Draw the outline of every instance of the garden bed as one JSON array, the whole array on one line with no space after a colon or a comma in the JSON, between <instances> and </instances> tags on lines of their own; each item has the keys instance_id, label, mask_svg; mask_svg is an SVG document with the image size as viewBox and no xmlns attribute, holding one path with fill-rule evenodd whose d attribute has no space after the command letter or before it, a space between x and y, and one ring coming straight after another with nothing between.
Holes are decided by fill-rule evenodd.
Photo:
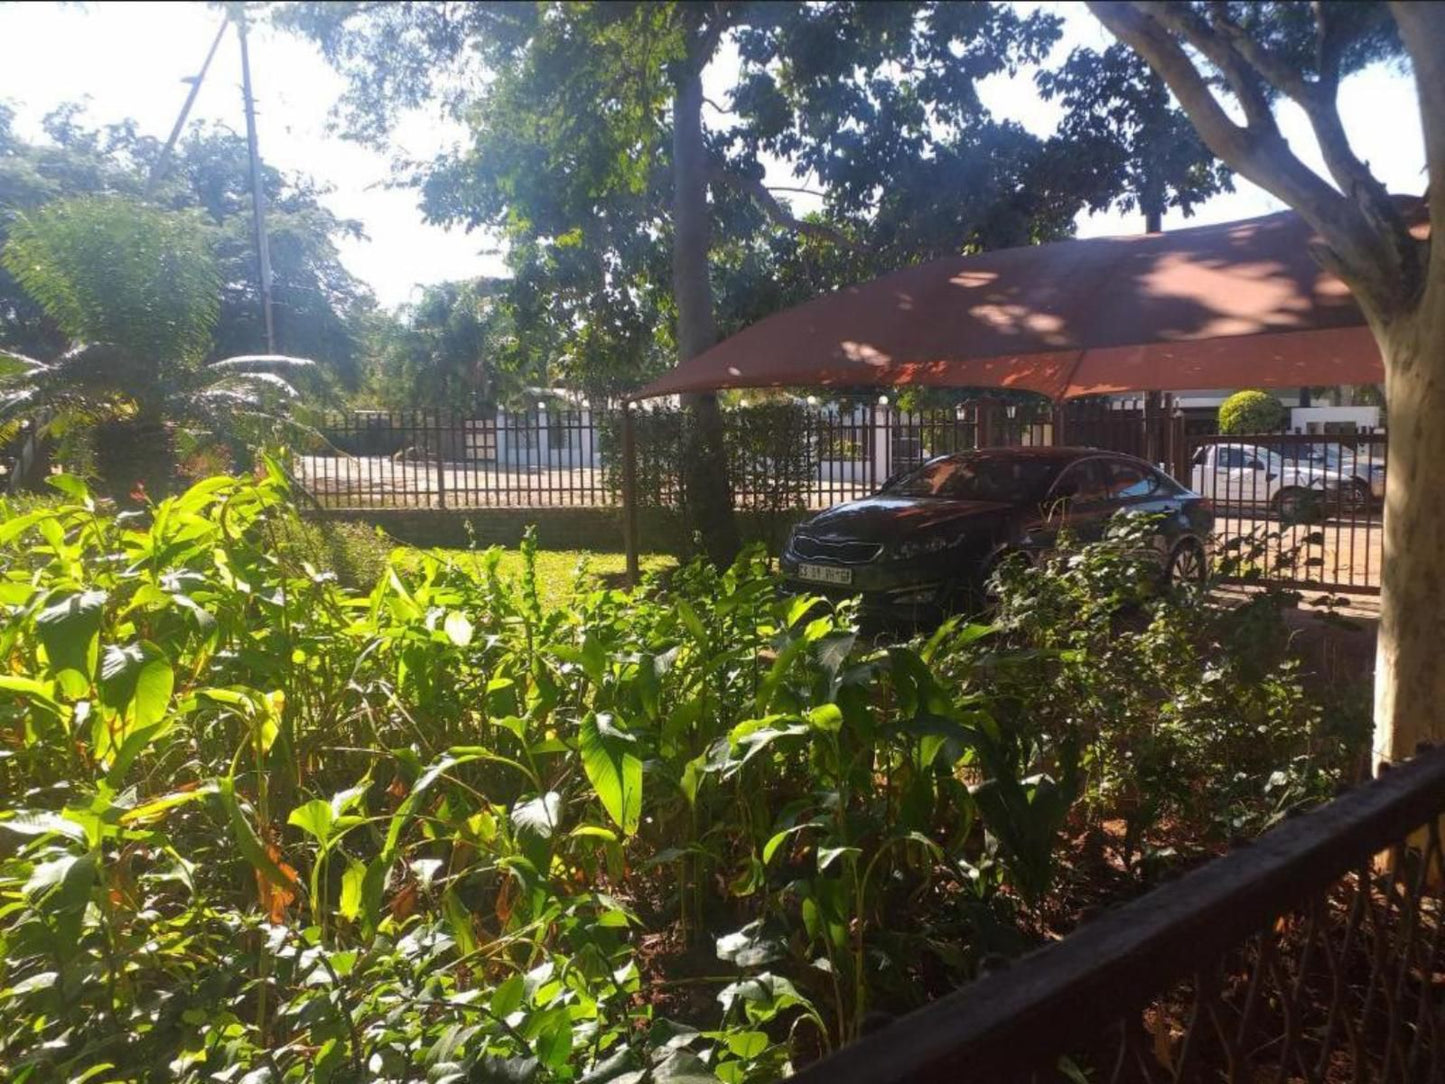
<instances>
[{"instance_id":1,"label":"garden bed","mask_svg":"<svg viewBox=\"0 0 1445 1084\"><path fill-rule=\"evenodd\" d=\"M903 644L859 638L850 609L785 597L760 553L723 572L694 563L627 593L603 578L559 579L529 539L518 554L394 552L368 591L342 584L296 519L282 473L272 466L258 479L213 478L137 517L101 513L76 479L61 479L62 503L0 513L0 856L0 1059L11 1079L346 1080L772 1080L1030 947L1067 934L1084 917L1326 795L1356 767L1364 724L1356 698L1303 676L1279 597L1221 608L1204 591L1158 596L1136 562L1137 529L1007 578L993 627L956 621Z\"/></svg>"}]
</instances>

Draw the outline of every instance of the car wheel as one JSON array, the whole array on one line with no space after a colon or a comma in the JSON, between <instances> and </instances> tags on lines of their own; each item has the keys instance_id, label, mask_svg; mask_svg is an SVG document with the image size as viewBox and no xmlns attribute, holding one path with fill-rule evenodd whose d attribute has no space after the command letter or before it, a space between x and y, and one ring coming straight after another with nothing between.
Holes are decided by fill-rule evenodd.
<instances>
[{"instance_id":1,"label":"car wheel","mask_svg":"<svg viewBox=\"0 0 1445 1084\"><path fill-rule=\"evenodd\" d=\"M1280 491L1273 500L1273 508L1278 517L1287 523L1307 522L1318 513L1317 501L1311 491L1302 488L1292 487Z\"/></svg>"},{"instance_id":2,"label":"car wheel","mask_svg":"<svg viewBox=\"0 0 1445 1084\"><path fill-rule=\"evenodd\" d=\"M1186 539L1174 548L1170 556L1166 571L1166 579L1169 587L1174 588L1202 583L1207 575L1207 559L1202 545L1195 539Z\"/></svg>"},{"instance_id":3,"label":"car wheel","mask_svg":"<svg viewBox=\"0 0 1445 1084\"><path fill-rule=\"evenodd\" d=\"M1348 488L1344 496L1344 506L1346 511L1357 512L1368 510L1372 501L1372 491L1366 482L1356 479Z\"/></svg>"}]
</instances>

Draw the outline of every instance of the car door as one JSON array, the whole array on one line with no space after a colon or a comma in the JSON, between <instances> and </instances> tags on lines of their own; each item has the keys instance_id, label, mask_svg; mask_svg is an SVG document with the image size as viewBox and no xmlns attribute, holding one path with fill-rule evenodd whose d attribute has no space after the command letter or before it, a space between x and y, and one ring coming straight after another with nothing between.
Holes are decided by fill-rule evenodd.
<instances>
[{"instance_id":1,"label":"car door","mask_svg":"<svg viewBox=\"0 0 1445 1084\"><path fill-rule=\"evenodd\" d=\"M1179 502L1172 487L1164 484L1158 474L1144 465L1124 458L1111 458L1102 463L1107 475L1108 516L1120 511L1135 514L1164 517L1154 541L1161 551L1167 548L1171 530L1178 530L1172 519L1179 509Z\"/></svg>"},{"instance_id":2,"label":"car door","mask_svg":"<svg viewBox=\"0 0 1445 1084\"><path fill-rule=\"evenodd\" d=\"M1093 458L1073 463L1059 474L1042 504L1040 519L1028 533L1028 547L1036 553L1054 548L1061 531L1067 529L1074 537L1083 541L1093 541L1102 537L1113 507L1108 500L1107 479L1100 459Z\"/></svg>"},{"instance_id":3,"label":"car door","mask_svg":"<svg viewBox=\"0 0 1445 1084\"><path fill-rule=\"evenodd\" d=\"M1271 469L1270 458L1259 448L1246 446L1239 449L1239 464L1237 469L1231 472L1231 487L1238 503L1248 506L1263 506L1269 503L1277 476Z\"/></svg>"}]
</instances>

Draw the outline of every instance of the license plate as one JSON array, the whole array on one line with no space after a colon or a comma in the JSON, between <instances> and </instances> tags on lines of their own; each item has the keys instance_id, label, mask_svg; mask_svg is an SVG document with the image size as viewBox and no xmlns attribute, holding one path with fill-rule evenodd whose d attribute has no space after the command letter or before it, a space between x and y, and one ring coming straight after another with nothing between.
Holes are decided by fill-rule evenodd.
<instances>
[{"instance_id":1,"label":"license plate","mask_svg":"<svg viewBox=\"0 0 1445 1084\"><path fill-rule=\"evenodd\" d=\"M848 585L852 583L852 570L847 568L840 568L813 564L801 563L798 567L798 574L799 578L807 581L842 585Z\"/></svg>"}]
</instances>

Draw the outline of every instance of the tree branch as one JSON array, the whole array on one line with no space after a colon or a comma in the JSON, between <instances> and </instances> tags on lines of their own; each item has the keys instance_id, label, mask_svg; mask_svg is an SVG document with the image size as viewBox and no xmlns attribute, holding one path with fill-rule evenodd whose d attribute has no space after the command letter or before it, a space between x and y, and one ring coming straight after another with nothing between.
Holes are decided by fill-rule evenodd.
<instances>
[{"instance_id":1,"label":"tree branch","mask_svg":"<svg viewBox=\"0 0 1445 1084\"><path fill-rule=\"evenodd\" d=\"M1309 97L1309 84L1301 71L1286 62L1253 38L1231 18L1225 5L1215 3L1211 10L1213 27L1219 31L1239 57L1276 89L1303 105Z\"/></svg>"},{"instance_id":2,"label":"tree branch","mask_svg":"<svg viewBox=\"0 0 1445 1084\"><path fill-rule=\"evenodd\" d=\"M1300 72L1262 45L1231 19L1223 5L1218 6L1214 24L1248 65L1260 74L1266 81L1298 104L1310 122L1328 169L1337 186L1348 196L1365 205L1376 217L1387 215L1393 210L1386 189L1373 175L1367 165L1355 155L1339 115L1337 101L1339 62L1338 35L1330 33L1323 4L1317 4L1315 10L1317 25L1317 56L1322 76L1318 81L1307 80Z\"/></svg>"},{"instance_id":3,"label":"tree branch","mask_svg":"<svg viewBox=\"0 0 1445 1084\"><path fill-rule=\"evenodd\" d=\"M1429 212L1433 230L1445 226L1445 11L1438 5L1394 1L1389 5L1407 52L1411 58L1420 104L1428 173ZM1432 246L1434 261L1445 261L1445 244L1437 243Z\"/></svg>"},{"instance_id":4,"label":"tree branch","mask_svg":"<svg viewBox=\"0 0 1445 1084\"><path fill-rule=\"evenodd\" d=\"M821 198L827 194L816 190L801 186L775 185L766 185L768 192L793 192L815 196Z\"/></svg>"},{"instance_id":5,"label":"tree branch","mask_svg":"<svg viewBox=\"0 0 1445 1084\"><path fill-rule=\"evenodd\" d=\"M709 179L713 184L726 186L750 199L775 223L799 234L827 241L850 249L856 247L856 242L834 227L826 224L798 219L772 194L762 180L744 177L714 162L709 171Z\"/></svg>"},{"instance_id":6,"label":"tree branch","mask_svg":"<svg viewBox=\"0 0 1445 1084\"><path fill-rule=\"evenodd\" d=\"M1259 86L1255 73L1228 41L1190 7L1180 4L1155 1L1136 5L1145 15L1190 43L1224 74L1232 92L1243 108L1249 128L1262 135L1280 136L1269 100Z\"/></svg>"},{"instance_id":7,"label":"tree branch","mask_svg":"<svg viewBox=\"0 0 1445 1084\"><path fill-rule=\"evenodd\" d=\"M1165 81L1206 144L1225 164L1300 212L1324 236L1333 238L1342 215L1349 209L1344 199L1294 156L1280 136L1271 115L1265 128L1239 126L1228 116L1198 68L1164 24L1148 15L1141 6L1121 0L1089 0L1088 7L1112 34L1140 54ZM1220 56L1237 54L1216 48L1223 41L1205 27ZM1210 51L1199 44L1200 50L1210 57Z\"/></svg>"},{"instance_id":8,"label":"tree branch","mask_svg":"<svg viewBox=\"0 0 1445 1084\"><path fill-rule=\"evenodd\" d=\"M1118 38L1139 53L1164 80L1209 148L1234 170L1291 206L1316 230L1323 242L1312 247L1318 261L1349 283L1357 297L1384 318L1413 305L1423 278L1419 244L1411 238L1397 207L1349 147L1331 94L1326 102L1303 90L1327 156L1344 179L1345 196L1297 158L1282 138L1271 113L1267 121L1259 113L1269 107L1257 80L1262 76L1225 37L1228 31L1211 25L1183 5L1089 0L1089 9ZM1179 38L1195 48L1224 72L1251 122L1244 128L1230 120ZM1445 78L1444 56L1435 78ZM1442 129L1440 151L1445 154L1445 133ZM1445 109L1437 115L1445 130Z\"/></svg>"}]
</instances>

